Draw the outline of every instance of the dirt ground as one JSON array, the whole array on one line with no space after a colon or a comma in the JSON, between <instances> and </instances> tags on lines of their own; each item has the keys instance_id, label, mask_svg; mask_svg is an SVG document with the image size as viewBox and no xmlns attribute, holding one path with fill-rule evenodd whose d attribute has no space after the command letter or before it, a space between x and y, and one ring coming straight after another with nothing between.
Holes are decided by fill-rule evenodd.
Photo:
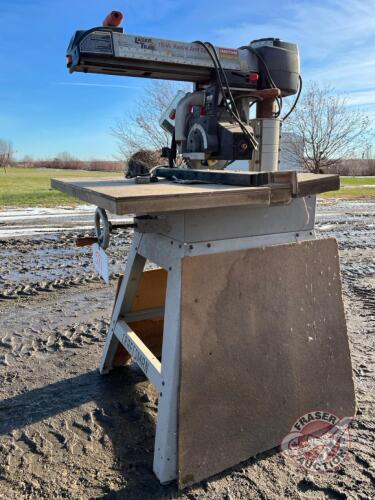
<instances>
[{"instance_id":1,"label":"dirt ground","mask_svg":"<svg viewBox=\"0 0 375 500\"><path fill-rule=\"evenodd\" d=\"M131 366L118 369L102 378L97 370L111 311L116 276L124 266L132 233L124 232L114 239L109 251L113 278L110 286L103 285L92 271L90 249L75 249L73 242L79 226L85 226L86 213L74 224L54 220L53 225L66 228L47 233L42 229L36 234L22 230L23 225L33 226L36 218L7 218L0 242L0 498L11 499L69 498L74 499L101 498L105 499L182 498L234 499L303 498L364 499L375 498L375 465L374 428L375 371L374 340L375 314L375 203L363 202L324 200L318 206L317 227L319 236L336 236L339 242L346 310L357 399L358 413L352 428L352 446L346 463L330 473L309 474L293 462L285 459L275 450L261 454L192 488L179 493L175 484L161 486L152 472L153 445L157 407L156 393L137 367ZM47 215L41 225L53 224ZM16 236L11 237L13 226Z\"/></svg>"}]
</instances>

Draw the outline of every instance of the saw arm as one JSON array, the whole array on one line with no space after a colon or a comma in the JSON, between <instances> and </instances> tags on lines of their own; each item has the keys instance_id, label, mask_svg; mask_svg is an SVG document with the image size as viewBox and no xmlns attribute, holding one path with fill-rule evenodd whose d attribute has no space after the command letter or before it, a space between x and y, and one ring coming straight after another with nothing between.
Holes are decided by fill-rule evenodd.
<instances>
[{"instance_id":1,"label":"saw arm","mask_svg":"<svg viewBox=\"0 0 375 500\"><path fill-rule=\"evenodd\" d=\"M192 82L197 83L206 83L214 79L215 71L213 62L203 47L195 43L189 43L130 34L125 34L122 28L98 27L85 31L77 31L70 42L67 52L67 65L71 73L75 71L150 78ZM247 86L248 82L246 78L250 72L258 72L258 63L257 58L246 50L233 49L217 47L216 49L223 69L237 78L238 85Z\"/></svg>"}]
</instances>

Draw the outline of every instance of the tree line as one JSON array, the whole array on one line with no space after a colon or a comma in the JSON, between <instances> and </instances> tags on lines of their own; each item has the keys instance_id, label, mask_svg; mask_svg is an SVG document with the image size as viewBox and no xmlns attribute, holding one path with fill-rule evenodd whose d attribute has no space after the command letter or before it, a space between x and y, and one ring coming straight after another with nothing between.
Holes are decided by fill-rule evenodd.
<instances>
[{"instance_id":1,"label":"tree line","mask_svg":"<svg viewBox=\"0 0 375 500\"><path fill-rule=\"evenodd\" d=\"M375 160L372 153L372 145L374 138L371 121L364 112L349 105L345 96L339 95L329 86L319 87L317 83L311 81L305 88L295 109L282 124L282 146L284 159L298 169L314 173L339 173L343 175L375 175ZM159 124L159 118L171 101L178 90L190 90L188 85L183 86L167 82L156 81L151 83L136 104L134 113L129 114L115 123L110 132L116 138L118 146L118 161L80 161L67 152L60 153L55 159L38 161L27 157L20 163L26 166L37 166L51 168L120 171L135 153L153 166L163 161L160 156L161 149L169 145L170 136ZM11 141L0 138L0 167L5 168L14 162L14 150Z\"/></svg>"},{"instance_id":2,"label":"tree line","mask_svg":"<svg viewBox=\"0 0 375 500\"><path fill-rule=\"evenodd\" d=\"M6 141L0 141L0 167L6 168L8 166L16 166L30 168L42 168L63 169L78 170L97 171L118 172L124 170L124 163L118 160L99 160L95 159L89 160L80 160L67 152L63 152L56 156L55 158L42 160L34 159L30 156L26 156L20 160L15 161L13 155L6 155L2 156L1 151L1 143Z\"/></svg>"}]
</instances>

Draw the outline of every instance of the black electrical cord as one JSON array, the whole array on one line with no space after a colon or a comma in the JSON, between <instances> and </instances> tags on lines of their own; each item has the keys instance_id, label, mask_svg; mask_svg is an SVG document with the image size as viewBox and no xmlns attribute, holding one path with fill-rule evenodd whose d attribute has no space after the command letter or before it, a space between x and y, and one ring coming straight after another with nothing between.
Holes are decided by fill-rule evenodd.
<instances>
[{"instance_id":1,"label":"black electrical cord","mask_svg":"<svg viewBox=\"0 0 375 500\"><path fill-rule=\"evenodd\" d=\"M206 51L210 58L213 63L217 76L221 91L223 95L224 103L227 109L231 114L233 116L234 111L236 112L237 114L236 120L239 120L238 111L233 101L233 97L230 93L231 98L232 96L231 102L234 107L234 110L235 111L232 110L228 108L227 97L224 88L219 69L220 69L216 55L216 51L215 54L215 58L214 56L208 47L208 42L204 42L198 41L192 43L194 43L200 44ZM230 90L228 83L227 86L227 90L231 91Z\"/></svg>"},{"instance_id":2,"label":"black electrical cord","mask_svg":"<svg viewBox=\"0 0 375 500\"><path fill-rule=\"evenodd\" d=\"M277 88L277 87L272 77L269 69L264 59L260 53L253 47L249 45L250 46L244 46L240 47L240 50L245 49L246 49L253 53L259 60L260 61L265 73L266 77L266 79L271 88ZM277 98L276 97L276 101L278 106L278 110L275 114L276 118L280 116L282 109L282 98L281 96Z\"/></svg>"},{"instance_id":3,"label":"black electrical cord","mask_svg":"<svg viewBox=\"0 0 375 500\"><path fill-rule=\"evenodd\" d=\"M268 82L273 88L277 88L272 78L268 67L262 56L251 46L244 46L239 49L246 49L252 52L260 61L264 69ZM302 88L302 78L299 74L299 88L297 93L296 98L292 106L285 116L281 118L282 121L286 120L289 116L294 110L299 100L301 94ZM280 116L282 108L282 97L277 98L279 110L275 117Z\"/></svg>"},{"instance_id":4,"label":"black electrical cord","mask_svg":"<svg viewBox=\"0 0 375 500\"><path fill-rule=\"evenodd\" d=\"M277 88L269 70L269 69L264 59L259 52L255 50L253 46L247 45L249 46L243 46L238 50L246 49L253 53L260 61L264 69L266 76L267 81L268 79L268 84L273 88Z\"/></svg>"},{"instance_id":5,"label":"black electrical cord","mask_svg":"<svg viewBox=\"0 0 375 500\"><path fill-rule=\"evenodd\" d=\"M234 107L234 109L237 113L238 117L239 117L238 109L237 108L233 97L227 77L225 72L221 64L220 58L219 57L214 46L209 42L205 42L206 46L207 46L211 49L216 60L217 65L221 72L223 76L230 99L231 102Z\"/></svg>"},{"instance_id":6,"label":"black electrical cord","mask_svg":"<svg viewBox=\"0 0 375 500\"><path fill-rule=\"evenodd\" d=\"M302 78L300 74L299 77L299 86L297 94L294 102L292 106L289 111L288 111L284 117L282 117L282 121L285 121L294 110L299 100L301 94L302 88Z\"/></svg>"},{"instance_id":7,"label":"black electrical cord","mask_svg":"<svg viewBox=\"0 0 375 500\"><path fill-rule=\"evenodd\" d=\"M235 119L239 125L242 131L248 138L252 145L257 148L258 144L255 138L248 130L245 125L240 118L236 104L230 89L229 83L226 76L225 72L222 67L220 60L213 45L208 42L197 41L193 42L201 45L205 50L213 63L217 76L220 88L223 95L224 103L227 110L231 115ZM229 105L227 101L228 98L226 94L220 73L220 70L225 81L225 84L229 95L229 99L232 105L233 110ZM213 54L211 51L209 47L211 47Z\"/></svg>"},{"instance_id":8,"label":"black electrical cord","mask_svg":"<svg viewBox=\"0 0 375 500\"><path fill-rule=\"evenodd\" d=\"M234 98L232 94L228 80L225 72L221 64L220 58L219 57L214 46L210 43L209 42L205 42L208 47L210 47L214 54L216 59L217 65L219 68L224 78L225 82L230 98L231 103L236 113L237 120L243 130L243 127L246 128L246 126L242 121ZM251 141L256 148L257 146L257 142L252 138L253 140Z\"/></svg>"},{"instance_id":9,"label":"black electrical cord","mask_svg":"<svg viewBox=\"0 0 375 500\"><path fill-rule=\"evenodd\" d=\"M175 131L173 131L171 143L171 147L168 152L168 162L169 168L174 168L175 166L174 161L176 158L177 153L176 146L175 135Z\"/></svg>"},{"instance_id":10,"label":"black electrical cord","mask_svg":"<svg viewBox=\"0 0 375 500\"><path fill-rule=\"evenodd\" d=\"M276 100L278 106L278 110L275 114L276 119L277 118L280 116L282 109L282 97L280 96L281 97L277 97Z\"/></svg>"}]
</instances>

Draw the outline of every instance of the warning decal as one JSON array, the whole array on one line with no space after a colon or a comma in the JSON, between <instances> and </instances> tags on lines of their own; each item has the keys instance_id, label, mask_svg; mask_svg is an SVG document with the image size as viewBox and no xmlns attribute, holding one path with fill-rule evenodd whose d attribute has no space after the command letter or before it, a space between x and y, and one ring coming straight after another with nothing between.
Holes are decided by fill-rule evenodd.
<instances>
[{"instance_id":1,"label":"warning decal","mask_svg":"<svg viewBox=\"0 0 375 500\"><path fill-rule=\"evenodd\" d=\"M239 57L239 53L237 49L225 48L219 48L219 54L220 58L227 59L236 59Z\"/></svg>"},{"instance_id":2,"label":"warning decal","mask_svg":"<svg viewBox=\"0 0 375 500\"><path fill-rule=\"evenodd\" d=\"M111 32L95 31L90 33L84 38L80 44L80 52L92 53L107 54L113 55L113 51L112 36Z\"/></svg>"}]
</instances>

